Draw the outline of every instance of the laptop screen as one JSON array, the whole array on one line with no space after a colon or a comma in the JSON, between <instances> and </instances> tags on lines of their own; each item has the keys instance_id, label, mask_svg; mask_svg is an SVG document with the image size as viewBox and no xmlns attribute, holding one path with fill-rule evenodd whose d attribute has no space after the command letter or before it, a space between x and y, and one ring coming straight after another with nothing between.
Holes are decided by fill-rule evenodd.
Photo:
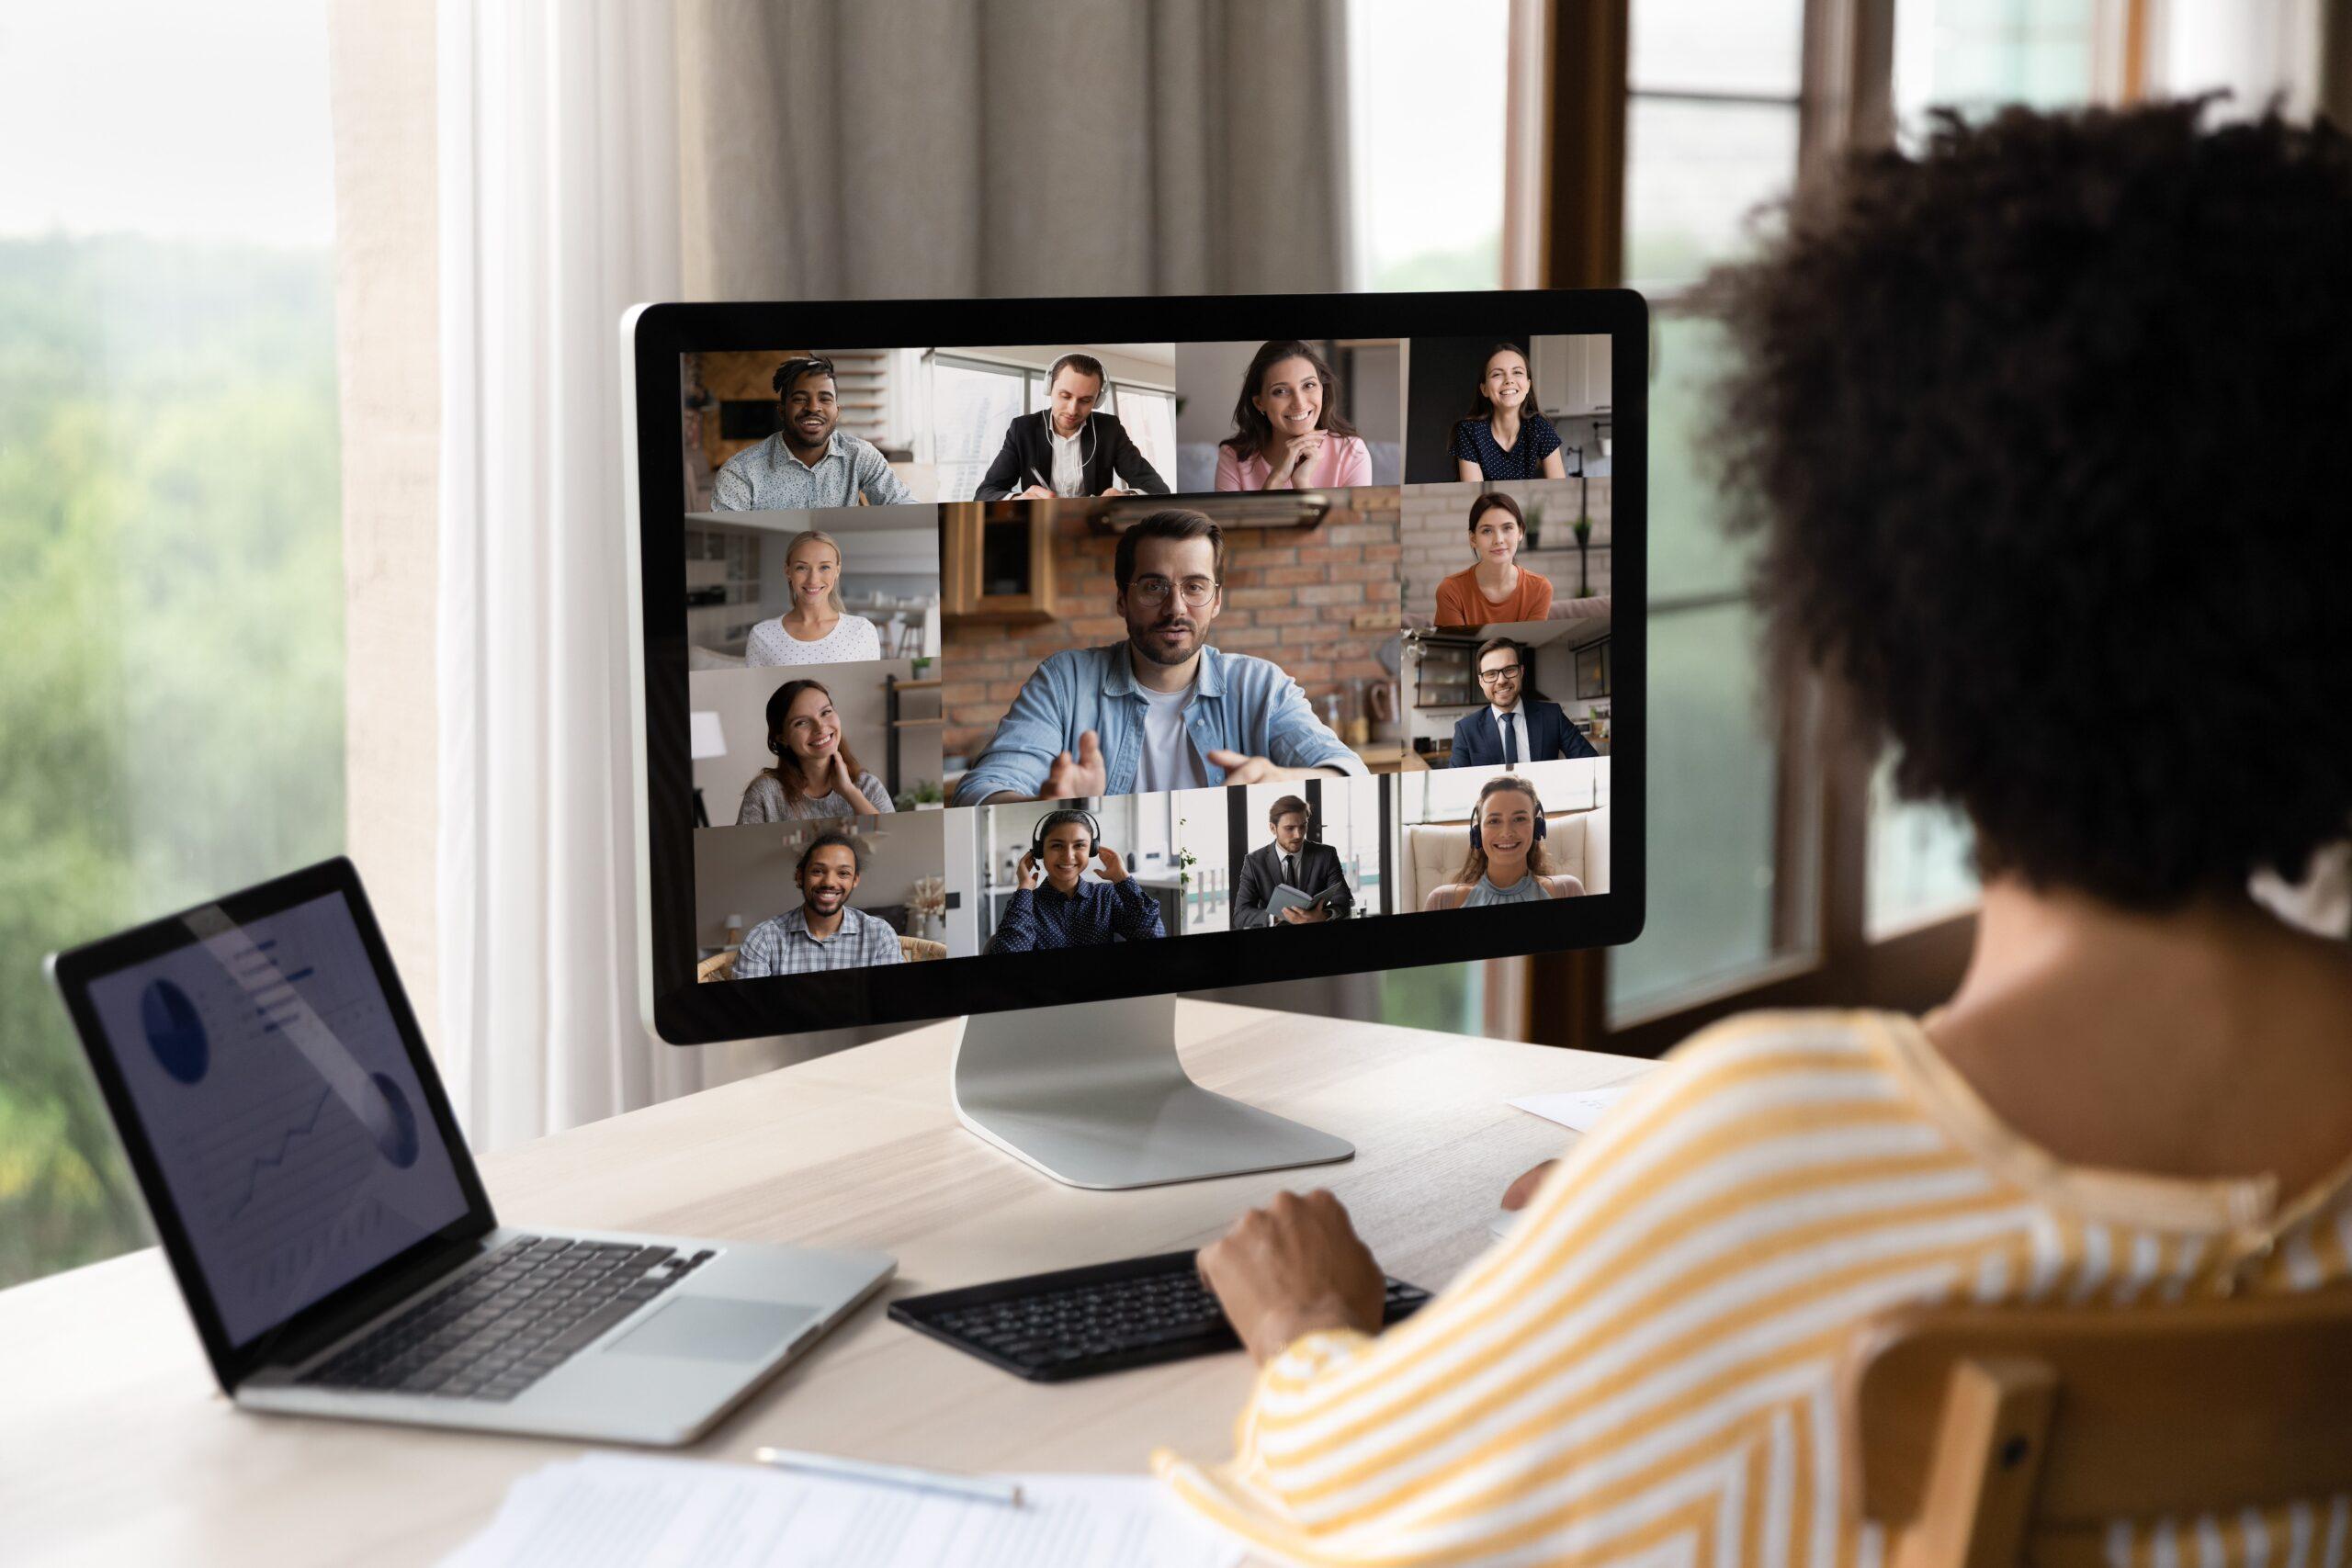
<instances>
[{"instance_id":1,"label":"laptop screen","mask_svg":"<svg viewBox=\"0 0 2352 1568\"><path fill-rule=\"evenodd\" d=\"M239 925L212 906L187 917L195 941L93 980L88 999L232 1347L241 1347L465 1216L469 1201L345 897L333 892Z\"/></svg>"}]
</instances>

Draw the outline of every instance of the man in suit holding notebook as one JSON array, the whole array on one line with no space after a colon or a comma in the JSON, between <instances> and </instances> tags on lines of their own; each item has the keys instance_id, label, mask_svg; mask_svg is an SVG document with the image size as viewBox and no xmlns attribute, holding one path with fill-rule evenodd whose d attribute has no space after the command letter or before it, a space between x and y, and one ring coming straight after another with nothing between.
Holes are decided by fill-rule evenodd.
<instances>
[{"instance_id":1,"label":"man in suit holding notebook","mask_svg":"<svg viewBox=\"0 0 2352 1568\"><path fill-rule=\"evenodd\" d=\"M1312 816L1306 801L1297 795L1283 795L1273 803L1268 815L1275 840L1250 852L1243 862L1236 885L1234 927L1246 929L1282 924L1309 924L1347 916L1353 905L1336 849L1308 840ZM1311 897L1329 892L1330 896L1311 908L1288 907L1275 912L1269 908L1277 890L1286 886Z\"/></svg>"},{"instance_id":2,"label":"man in suit holding notebook","mask_svg":"<svg viewBox=\"0 0 2352 1568\"><path fill-rule=\"evenodd\" d=\"M1488 705L1456 721L1450 759L1452 766L1514 765L1529 761L1597 757L1598 753L1555 703L1522 698L1527 673L1525 650L1507 637L1495 637L1479 647L1476 671Z\"/></svg>"}]
</instances>

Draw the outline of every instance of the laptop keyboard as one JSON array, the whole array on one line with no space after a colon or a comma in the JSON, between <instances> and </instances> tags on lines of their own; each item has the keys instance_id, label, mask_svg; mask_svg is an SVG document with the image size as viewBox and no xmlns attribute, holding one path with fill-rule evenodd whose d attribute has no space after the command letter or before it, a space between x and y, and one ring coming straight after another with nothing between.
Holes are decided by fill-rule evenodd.
<instances>
[{"instance_id":1,"label":"laptop keyboard","mask_svg":"<svg viewBox=\"0 0 2352 1568\"><path fill-rule=\"evenodd\" d=\"M1240 1346L1216 1299L1198 1277L1196 1252L1182 1251L1009 1280L897 1301L888 1308L890 1317L1031 1381L1057 1382L1235 1349ZM1389 1278L1385 1281L1384 1323L1396 1323L1427 1303L1428 1292Z\"/></svg>"},{"instance_id":2,"label":"laptop keyboard","mask_svg":"<svg viewBox=\"0 0 2352 1568\"><path fill-rule=\"evenodd\" d=\"M504 1402L512 1399L712 1258L710 1249L682 1257L671 1247L526 1236L508 1243L458 1277L347 1346L298 1381L304 1384Z\"/></svg>"}]
</instances>

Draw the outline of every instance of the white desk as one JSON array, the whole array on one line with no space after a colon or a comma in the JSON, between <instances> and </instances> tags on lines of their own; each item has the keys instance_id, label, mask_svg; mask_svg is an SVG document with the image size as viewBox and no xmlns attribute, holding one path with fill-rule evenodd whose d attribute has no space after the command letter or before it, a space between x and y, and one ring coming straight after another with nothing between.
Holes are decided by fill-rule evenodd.
<instances>
[{"instance_id":1,"label":"white desk","mask_svg":"<svg viewBox=\"0 0 2352 1568\"><path fill-rule=\"evenodd\" d=\"M1645 1061L1187 1002L1177 1023L1187 1066L1203 1083L1351 1139L1353 1161L1290 1172L1106 1194L1061 1187L961 1131L948 1105L949 1031L939 1025L535 1142L481 1162L491 1196L507 1223L591 1225L888 1249L901 1261L893 1296L1206 1243L1241 1209L1287 1186L1328 1185L1342 1197L1388 1273L1435 1288L1488 1243L1486 1225L1507 1179L1569 1142L1564 1130L1504 1106L1506 1096L1624 1082L1650 1067ZM10 1562L418 1563L449 1550L489 1520L510 1481L578 1445L242 1413L218 1393L162 1256L152 1249L0 1293L0 1557ZM888 1322L874 1302L687 1453L742 1460L763 1443L969 1470L1142 1471L1154 1446L1222 1459L1252 1368L1234 1354L1054 1387L1027 1384Z\"/></svg>"}]
</instances>

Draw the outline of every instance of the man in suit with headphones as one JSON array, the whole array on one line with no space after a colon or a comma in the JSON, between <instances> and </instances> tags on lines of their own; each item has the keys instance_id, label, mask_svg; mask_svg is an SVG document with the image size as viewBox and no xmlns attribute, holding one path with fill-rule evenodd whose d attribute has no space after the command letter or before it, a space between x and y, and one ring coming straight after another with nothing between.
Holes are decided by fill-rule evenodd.
<instances>
[{"instance_id":1,"label":"man in suit with headphones","mask_svg":"<svg viewBox=\"0 0 2352 1568\"><path fill-rule=\"evenodd\" d=\"M1568 719L1558 703L1522 699L1527 676L1526 651L1510 638L1497 637L1481 645L1476 655L1476 672L1488 705L1461 718L1455 726L1450 759L1452 766L1510 766L1531 761L1596 757L1599 753Z\"/></svg>"},{"instance_id":2,"label":"man in suit with headphones","mask_svg":"<svg viewBox=\"0 0 2352 1568\"><path fill-rule=\"evenodd\" d=\"M1348 916L1353 905L1336 849L1309 840L1313 816L1305 799L1287 794L1274 801L1268 814L1275 840L1249 853L1235 882L1234 929L1317 923ZM1268 908L1273 893L1284 885L1312 897L1328 891L1331 896L1312 909L1287 906L1275 914Z\"/></svg>"},{"instance_id":3,"label":"man in suit with headphones","mask_svg":"<svg viewBox=\"0 0 2352 1568\"><path fill-rule=\"evenodd\" d=\"M1136 880L1120 853L1102 841L1100 820L1088 809L1065 807L1045 813L1034 827L1030 847L1018 864L1019 887L1009 898L1000 924L985 951L989 953L1063 949L1162 938L1166 933L1157 899ZM1102 881L1086 882L1081 874L1097 859L1102 864Z\"/></svg>"},{"instance_id":4,"label":"man in suit with headphones","mask_svg":"<svg viewBox=\"0 0 2352 1568\"><path fill-rule=\"evenodd\" d=\"M1106 382L1102 363L1088 355L1070 353L1057 358L1048 374L1048 406L1040 412L1020 415L1009 423L1001 449L976 491L976 500L1037 499L1140 493L1167 494L1170 489L1147 460L1116 417L1094 412Z\"/></svg>"}]
</instances>

